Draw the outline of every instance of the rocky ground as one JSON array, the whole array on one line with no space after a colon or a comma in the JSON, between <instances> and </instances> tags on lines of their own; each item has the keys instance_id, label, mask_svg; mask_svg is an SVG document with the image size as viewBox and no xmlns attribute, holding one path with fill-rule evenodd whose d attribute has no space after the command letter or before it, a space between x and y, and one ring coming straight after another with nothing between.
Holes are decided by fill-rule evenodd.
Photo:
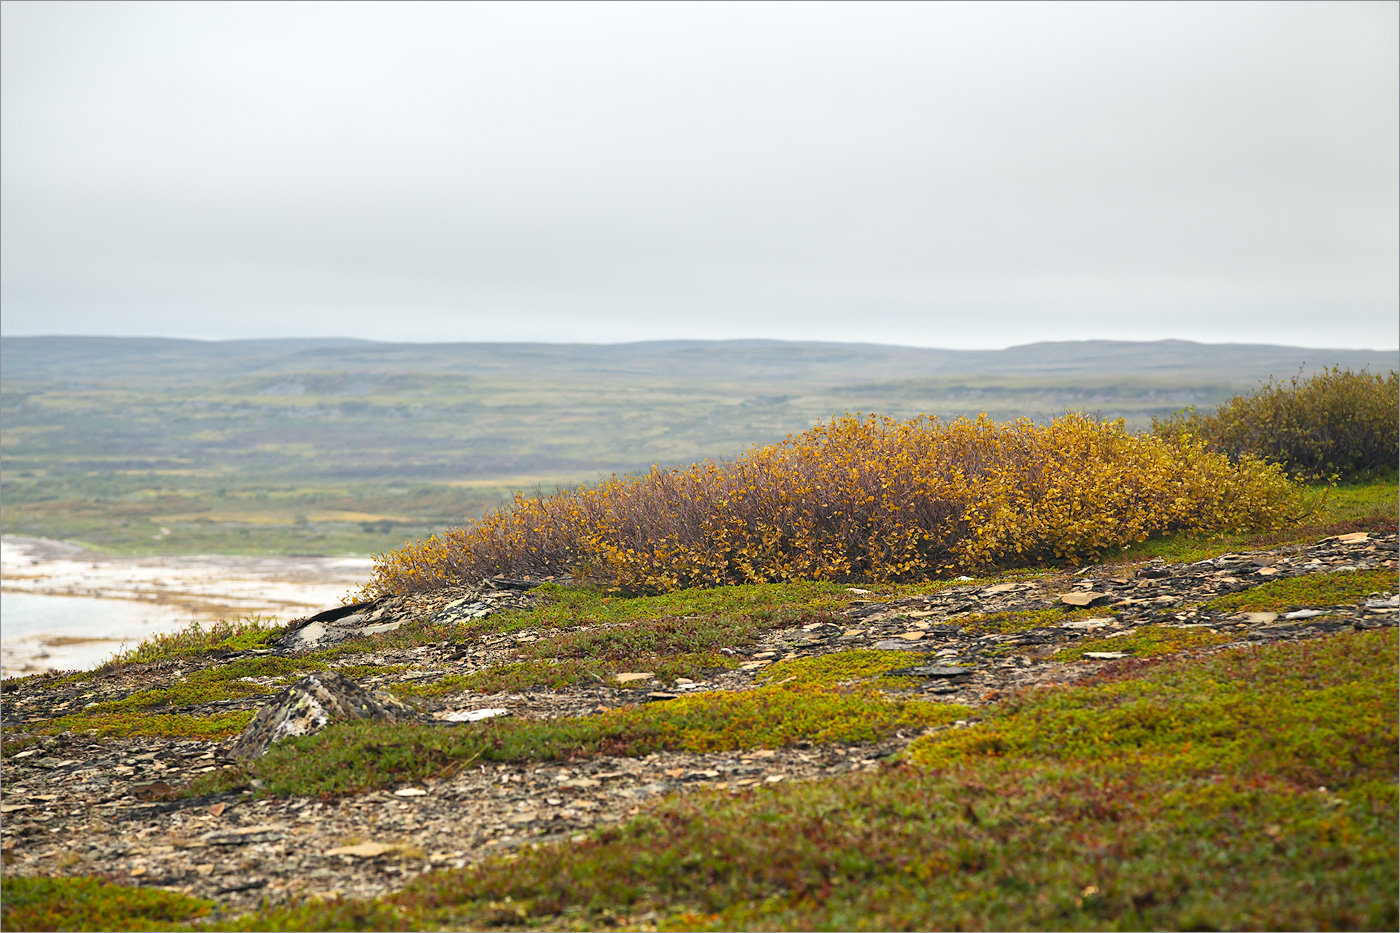
<instances>
[{"instance_id":1,"label":"rocky ground","mask_svg":"<svg viewBox=\"0 0 1400 933\"><path fill-rule=\"evenodd\" d=\"M66 733L43 738L3 761L3 858L6 871L27 874L103 874L130 884L162 886L214 899L233 912L295 896L382 895L422 872L507 852L525 842L579 839L592 828L627 818L663 795L707 788L738 794L756 785L811 780L876 768L916 736L901 734L879 745L791 747L709 755L659 754L637 759L603 757L572 764L486 764L437 780L339 800L259 798L250 793L167 799L192 778L229 762L233 743L105 739ZM1134 638L1149 627L1216 632L1214 652L1271 640L1317 637L1346 630L1397 625L1396 585L1348 605L1301 606L1281 614L1229 612L1198 608L1217 597L1298 575L1396 569L1397 537L1364 533L1328 539L1310 547L1227 555L1195 563L1120 565L988 586L958 586L888 602L872 597L847 609L844 624L820 623L771 632L758 645L726 650L740 656L740 666L701 681L659 685L640 675L629 682L507 694L459 694L422 702L425 714L449 724L489 715L536 717L579 715L640 701L664 702L684 691L749 690L764 667L776 661L862 648L904 652L926 699L978 707L1016 689L1082 680L1112 665L1132 663ZM493 587L390 599L321 613L291 631L272 651L293 653L416 622L478 618L504 607L527 607L534 596L506 580ZM134 668L67 685L35 680L5 690L2 703L7 746L54 717L143 689L229 657ZM352 655L344 664L383 666L386 672L360 681L378 687L479 671L510 660L519 643L560 633L552 628ZM959 622L971 615L1065 609L1058 624L1006 634L969 634ZM199 715L264 705L266 695L178 710ZM1101 649L1066 662L1065 655L1088 637ZM1097 639L1123 639L1124 652Z\"/></svg>"}]
</instances>

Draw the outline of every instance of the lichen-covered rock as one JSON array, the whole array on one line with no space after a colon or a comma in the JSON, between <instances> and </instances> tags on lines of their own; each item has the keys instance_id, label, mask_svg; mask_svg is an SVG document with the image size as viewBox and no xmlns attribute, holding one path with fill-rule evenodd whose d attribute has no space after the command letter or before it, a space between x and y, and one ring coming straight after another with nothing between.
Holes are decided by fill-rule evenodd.
<instances>
[{"instance_id":1,"label":"lichen-covered rock","mask_svg":"<svg viewBox=\"0 0 1400 933\"><path fill-rule=\"evenodd\" d=\"M393 631L401 626L403 619L391 617L397 601L394 597L385 597L369 601L332 608L292 624L287 633L272 643L273 648L285 651L301 651L325 648L351 638Z\"/></svg>"},{"instance_id":2,"label":"lichen-covered rock","mask_svg":"<svg viewBox=\"0 0 1400 933\"><path fill-rule=\"evenodd\" d=\"M339 673L328 671L308 675L277 694L272 701L261 709L232 745L229 753L235 758L250 758L260 756L276 741L284 737L314 734L334 722L358 719L400 722L421 718L416 711L386 692L368 689Z\"/></svg>"},{"instance_id":3,"label":"lichen-covered rock","mask_svg":"<svg viewBox=\"0 0 1400 933\"><path fill-rule=\"evenodd\" d=\"M423 594L382 596L368 601L332 608L292 623L282 636L271 642L270 647L279 653L286 654L325 649L351 639L379 635L399 630L403 626L460 625L506 609L529 609L537 598L526 591L540 585L541 581L494 578L484 580L477 586L461 586Z\"/></svg>"}]
</instances>

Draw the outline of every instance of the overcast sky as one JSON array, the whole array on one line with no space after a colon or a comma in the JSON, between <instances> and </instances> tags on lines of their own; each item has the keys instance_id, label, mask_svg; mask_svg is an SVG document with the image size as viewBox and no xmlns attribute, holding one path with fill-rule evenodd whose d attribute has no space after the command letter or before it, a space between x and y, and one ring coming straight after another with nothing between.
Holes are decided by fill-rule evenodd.
<instances>
[{"instance_id":1,"label":"overcast sky","mask_svg":"<svg viewBox=\"0 0 1400 933\"><path fill-rule=\"evenodd\" d=\"M2 10L3 331L204 337L350 336L389 340L588 341L760 337L990 349L1045 339L1185 339L1387 349L1400 344L1400 3L625 3L6 3Z\"/></svg>"}]
</instances>

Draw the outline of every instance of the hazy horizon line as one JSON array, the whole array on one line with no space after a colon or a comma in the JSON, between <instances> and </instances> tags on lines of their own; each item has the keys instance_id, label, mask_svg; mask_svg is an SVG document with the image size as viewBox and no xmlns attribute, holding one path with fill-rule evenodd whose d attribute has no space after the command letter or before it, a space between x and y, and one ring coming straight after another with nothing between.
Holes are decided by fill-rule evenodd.
<instances>
[{"instance_id":1,"label":"hazy horizon line","mask_svg":"<svg viewBox=\"0 0 1400 933\"><path fill-rule=\"evenodd\" d=\"M1172 343L1212 347L1271 347L1312 350L1335 350L1400 353L1400 345L1385 347L1363 346L1323 346L1263 342L1211 341L1182 338L1162 338L1147 340L1111 338L1089 338L1058 340L1041 340L998 347L958 347L916 344L764 337L647 339L626 341L545 340L452 340L430 341L408 340L393 341L338 335L215 338L159 335L75 334L5 334L0 331L0 340L52 339L132 341L153 340L213 344L332 341L387 346L414 346L489 345L512 346L525 345L611 347L689 344L798 344L804 345L877 347L954 352L1000 352L1034 346L1079 344L1117 344L1142 345Z\"/></svg>"}]
</instances>

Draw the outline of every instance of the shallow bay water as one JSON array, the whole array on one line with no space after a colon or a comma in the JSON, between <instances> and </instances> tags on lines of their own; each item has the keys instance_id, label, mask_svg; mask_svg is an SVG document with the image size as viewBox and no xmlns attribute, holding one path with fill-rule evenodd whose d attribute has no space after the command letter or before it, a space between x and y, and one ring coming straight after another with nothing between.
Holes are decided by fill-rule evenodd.
<instances>
[{"instance_id":1,"label":"shallow bay water","mask_svg":"<svg viewBox=\"0 0 1400 933\"><path fill-rule=\"evenodd\" d=\"M358 557L253 557L216 555L126 558L103 555L72 544L37 538L0 537L0 674L6 677L45 671L87 669L154 634L180 630L196 622L204 624L256 615L285 622L334 605L368 578L372 561Z\"/></svg>"}]
</instances>

